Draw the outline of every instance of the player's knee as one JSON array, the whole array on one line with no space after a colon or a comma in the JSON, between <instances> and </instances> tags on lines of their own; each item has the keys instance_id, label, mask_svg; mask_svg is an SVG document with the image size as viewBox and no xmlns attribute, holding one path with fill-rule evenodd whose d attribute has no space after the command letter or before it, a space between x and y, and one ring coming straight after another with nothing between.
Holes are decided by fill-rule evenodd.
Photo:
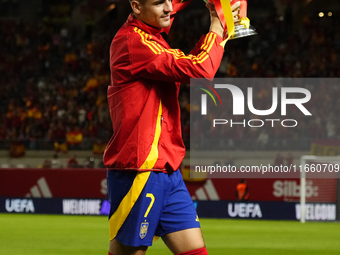
<instances>
[{"instance_id":1,"label":"player's knee","mask_svg":"<svg viewBox=\"0 0 340 255\"><path fill-rule=\"evenodd\" d=\"M178 255L208 255L208 253L206 247L202 247L204 248L198 248L200 249L191 250L186 252L175 254Z\"/></svg>"}]
</instances>

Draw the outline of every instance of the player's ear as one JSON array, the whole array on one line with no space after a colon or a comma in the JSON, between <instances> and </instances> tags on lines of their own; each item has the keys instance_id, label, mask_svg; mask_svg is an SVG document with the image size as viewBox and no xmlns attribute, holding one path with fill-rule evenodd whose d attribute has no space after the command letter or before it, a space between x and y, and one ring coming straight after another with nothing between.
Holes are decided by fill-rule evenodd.
<instances>
[{"instance_id":1,"label":"player's ear","mask_svg":"<svg viewBox=\"0 0 340 255\"><path fill-rule=\"evenodd\" d=\"M132 10L135 14L140 14L141 10L141 3L137 0L133 0L130 2Z\"/></svg>"}]
</instances>

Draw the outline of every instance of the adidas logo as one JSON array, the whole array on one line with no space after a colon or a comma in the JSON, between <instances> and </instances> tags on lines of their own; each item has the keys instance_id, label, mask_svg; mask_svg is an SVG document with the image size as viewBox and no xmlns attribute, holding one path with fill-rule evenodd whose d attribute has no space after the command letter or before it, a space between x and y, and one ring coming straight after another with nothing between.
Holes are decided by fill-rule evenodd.
<instances>
[{"instance_id":1,"label":"adidas logo","mask_svg":"<svg viewBox=\"0 0 340 255\"><path fill-rule=\"evenodd\" d=\"M196 190L195 195L192 196L192 199L195 200L220 200L219 196L215 188L211 179L208 179L203 187L200 187L200 188Z\"/></svg>"},{"instance_id":2,"label":"adidas logo","mask_svg":"<svg viewBox=\"0 0 340 255\"><path fill-rule=\"evenodd\" d=\"M52 196L52 194L47 183L45 178L43 177L41 177L41 178L37 180L37 185L35 185L30 188L30 192L25 195L25 197L30 197L39 198L43 197L44 198L51 198Z\"/></svg>"}]
</instances>

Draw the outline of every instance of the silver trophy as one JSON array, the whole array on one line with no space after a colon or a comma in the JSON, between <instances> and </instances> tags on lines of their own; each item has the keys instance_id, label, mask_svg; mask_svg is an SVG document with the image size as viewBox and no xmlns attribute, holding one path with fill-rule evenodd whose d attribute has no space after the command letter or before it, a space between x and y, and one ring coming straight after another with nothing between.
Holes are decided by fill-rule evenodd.
<instances>
[{"instance_id":1,"label":"silver trophy","mask_svg":"<svg viewBox=\"0 0 340 255\"><path fill-rule=\"evenodd\" d=\"M253 35L256 35L257 33L255 28L251 25L249 20L247 17L247 0L241 0L240 11L240 15L239 13L240 19L240 21L236 23L235 24L235 28L234 33L235 34L231 35L230 39L236 39ZM233 0L231 3L231 5L235 2L239 0ZM222 1L224 0L220 0Z\"/></svg>"}]
</instances>

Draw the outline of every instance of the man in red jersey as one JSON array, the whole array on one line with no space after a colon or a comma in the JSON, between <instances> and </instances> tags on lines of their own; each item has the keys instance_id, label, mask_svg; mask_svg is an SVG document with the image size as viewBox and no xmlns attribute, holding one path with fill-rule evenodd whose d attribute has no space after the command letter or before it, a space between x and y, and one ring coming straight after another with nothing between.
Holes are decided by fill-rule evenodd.
<instances>
[{"instance_id":1,"label":"man in red jersey","mask_svg":"<svg viewBox=\"0 0 340 255\"><path fill-rule=\"evenodd\" d=\"M110 243L109 254L118 255L134 254L139 255L145 254L148 246L152 246L152 241L161 237L173 254L192 255L202 255L207 254L195 208L178 169L185 155L185 148L181 137L180 110L178 99L180 83L189 83L191 78L213 78L220 64L223 54L223 29L212 4L207 4L211 18L210 32L203 36L188 56L178 49L171 49L160 33L171 24L170 14L174 10L171 0L130 0L132 13L113 39L110 50L111 84L108 89L108 99L114 134L108 144L104 156L104 163L107 168L108 192L111 208L109 219L110 231ZM232 6L234 17L238 14L239 1Z\"/></svg>"}]
</instances>

